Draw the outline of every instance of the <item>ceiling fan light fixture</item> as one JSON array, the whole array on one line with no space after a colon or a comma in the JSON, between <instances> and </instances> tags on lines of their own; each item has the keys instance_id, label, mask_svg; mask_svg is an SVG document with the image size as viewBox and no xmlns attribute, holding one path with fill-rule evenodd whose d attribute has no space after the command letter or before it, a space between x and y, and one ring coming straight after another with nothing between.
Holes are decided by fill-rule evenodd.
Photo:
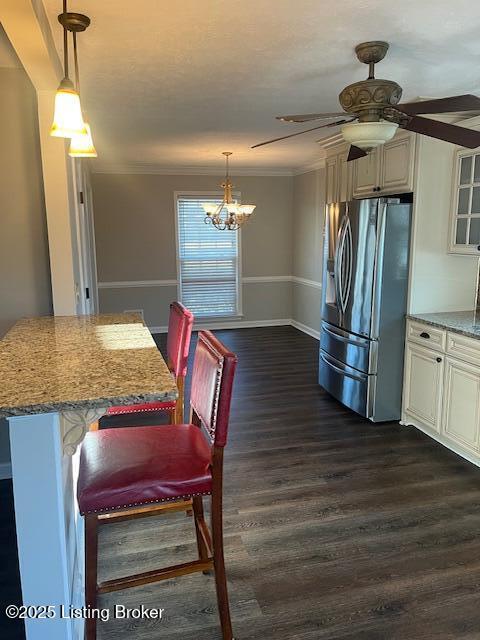
<instances>
[{"instance_id":1,"label":"ceiling fan light fixture","mask_svg":"<svg viewBox=\"0 0 480 640\"><path fill-rule=\"evenodd\" d=\"M74 136L85 135L87 131L83 119L79 95L70 79L65 77L61 82L57 90L55 100L54 117L50 132L51 136L56 137L71 138Z\"/></svg>"},{"instance_id":2,"label":"ceiling fan light fixture","mask_svg":"<svg viewBox=\"0 0 480 640\"><path fill-rule=\"evenodd\" d=\"M384 144L393 138L397 130L399 125L395 123L384 121L378 122L356 122L343 125L341 129L342 135L346 142L363 150L369 151L379 146Z\"/></svg>"}]
</instances>

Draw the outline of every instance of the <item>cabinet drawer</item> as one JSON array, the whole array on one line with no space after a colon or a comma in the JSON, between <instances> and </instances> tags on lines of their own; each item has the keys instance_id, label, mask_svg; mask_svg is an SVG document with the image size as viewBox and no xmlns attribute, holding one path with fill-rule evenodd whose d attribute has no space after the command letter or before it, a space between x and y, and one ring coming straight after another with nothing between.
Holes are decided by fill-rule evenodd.
<instances>
[{"instance_id":1,"label":"cabinet drawer","mask_svg":"<svg viewBox=\"0 0 480 640\"><path fill-rule=\"evenodd\" d=\"M412 321L408 321L407 326L407 340L421 345L427 348L445 352L446 342L446 331L429 325Z\"/></svg>"},{"instance_id":2,"label":"cabinet drawer","mask_svg":"<svg viewBox=\"0 0 480 640\"><path fill-rule=\"evenodd\" d=\"M480 366L480 339L471 338L463 335L451 332L448 332L447 337L447 353L469 363Z\"/></svg>"}]
</instances>

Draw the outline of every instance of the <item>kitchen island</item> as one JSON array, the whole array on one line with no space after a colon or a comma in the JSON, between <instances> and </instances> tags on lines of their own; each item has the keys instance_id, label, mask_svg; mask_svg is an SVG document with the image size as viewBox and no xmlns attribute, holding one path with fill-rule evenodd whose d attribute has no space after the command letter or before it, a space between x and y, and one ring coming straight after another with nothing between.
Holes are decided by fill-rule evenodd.
<instances>
[{"instance_id":1,"label":"kitchen island","mask_svg":"<svg viewBox=\"0 0 480 640\"><path fill-rule=\"evenodd\" d=\"M78 447L90 425L105 413L107 406L169 400L177 398L175 382L139 313L73 317L45 317L20 320L0 342L0 415L9 421L17 538L23 605L52 606L53 615L41 618L30 617L25 620L27 640L80 640L83 636L83 620L68 617L70 607L83 607L83 519L79 516L75 496L75 489L78 461Z\"/></svg>"}]
</instances>

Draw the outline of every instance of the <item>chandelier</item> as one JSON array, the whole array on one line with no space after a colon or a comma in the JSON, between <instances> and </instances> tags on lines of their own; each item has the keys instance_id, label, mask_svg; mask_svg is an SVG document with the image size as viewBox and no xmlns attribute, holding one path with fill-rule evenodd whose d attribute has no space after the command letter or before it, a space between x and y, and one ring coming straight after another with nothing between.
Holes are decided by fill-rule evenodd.
<instances>
[{"instance_id":1,"label":"chandelier","mask_svg":"<svg viewBox=\"0 0 480 640\"><path fill-rule=\"evenodd\" d=\"M233 198L232 193L233 186L230 180L229 173L229 157L233 152L222 152L226 160L226 173L224 182L221 185L224 190L224 196L221 204L211 203L205 203L202 206L206 214L205 219L205 224L213 224L218 230L237 230L243 224L248 221L256 206L256 205L241 204Z\"/></svg>"}]
</instances>

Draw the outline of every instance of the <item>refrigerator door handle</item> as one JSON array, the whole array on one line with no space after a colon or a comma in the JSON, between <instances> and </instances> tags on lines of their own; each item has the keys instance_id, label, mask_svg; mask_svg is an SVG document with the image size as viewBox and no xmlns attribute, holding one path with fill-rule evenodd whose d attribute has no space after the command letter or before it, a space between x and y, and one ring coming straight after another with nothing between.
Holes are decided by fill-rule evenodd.
<instances>
[{"instance_id":1,"label":"refrigerator door handle","mask_svg":"<svg viewBox=\"0 0 480 640\"><path fill-rule=\"evenodd\" d=\"M343 245L342 252L342 263L345 259L345 269L346 279L344 283L342 276L342 301L343 313L346 310L350 295L352 280L353 258L353 248L352 233L350 220L347 216L345 224Z\"/></svg>"},{"instance_id":2,"label":"refrigerator door handle","mask_svg":"<svg viewBox=\"0 0 480 640\"><path fill-rule=\"evenodd\" d=\"M335 298L335 303L340 314L342 313L341 305L340 282L340 278L339 261L341 249L343 226L344 221L342 219L338 233L338 237L337 244L335 251L334 260L334 272Z\"/></svg>"},{"instance_id":3,"label":"refrigerator door handle","mask_svg":"<svg viewBox=\"0 0 480 640\"><path fill-rule=\"evenodd\" d=\"M338 373L342 375L365 383L368 379L368 375L353 371L352 368L339 366L333 362L333 358L328 358L325 354L321 352L320 355L321 359L329 366ZM339 365L342 363L338 363Z\"/></svg>"},{"instance_id":4,"label":"refrigerator door handle","mask_svg":"<svg viewBox=\"0 0 480 640\"><path fill-rule=\"evenodd\" d=\"M338 235L338 242L335 257L335 263L334 265L335 273L336 301L339 312L343 315L345 308L343 298L343 281L342 270L345 239L345 229L347 220L347 216L345 216L341 223Z\"/></svg>"},{"instance_id":5,"label":"refrigerator door handle","mask_svg":"<svg viewBox=\"0 0 480 640\"><path fill-rule=\"evenodd\" d=\"M350 333L350 337L339 332L333 330L328 327L323 322L322 326L322 330L326 333L332 336L336 339L349 344L363 348L369 348L370 344L370 340L359 338L353 337Z\"/></svg>"}]
</instances>

